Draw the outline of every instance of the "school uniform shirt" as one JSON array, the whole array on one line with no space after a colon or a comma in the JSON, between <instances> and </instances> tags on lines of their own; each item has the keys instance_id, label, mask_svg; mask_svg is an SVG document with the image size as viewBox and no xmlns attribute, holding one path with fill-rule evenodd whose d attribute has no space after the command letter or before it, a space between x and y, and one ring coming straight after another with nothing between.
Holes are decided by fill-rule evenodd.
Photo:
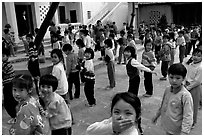
<instances>
[{"instance_id":1,"label":"school uniform shirt","mask_svg":"<svg viewBox=\"0 0 204 137\"><path fill-rule=\"evenodd\" d=\"M58 81L58 86L55 92L59 94L60 95L65 95L68 91L68 84L66 75L63 63L61 62L59 62L59 63L53 66L52 75L56 77Z\"/></svg>"},{"instance_id":2,"label":"school uniform shirt","mask_svg":"<svg viewBox=\"0 0 204 137\"><path fill-rule=\"evenodd\" d=\"M10 134L13 135L38 135L43 134L47 135L51 134L48 120L44 117L40 115L39 108L37 104L36 103L35 99L32 96L25 101L21 102L17 107L17 116L16 116L14 124L11 127L9 131Z\"/></svg>"},{"instance_id":3,"label":"school uniform shirt","mask_svg":"<svg viewBox=\"0 0 204 137\"><path fill-rule=\"evenodd\" d=\"M105 49L105 56L108 56L109 58L108 59L109 61L114 61L115 60L115 57L114 57L113 50L109 48L107 48ZM109 59L110 59L110 60Z\"/></svg>"},{"instance_id":4,"label":"school uniform shirt","mask_svg":"<svg viewBox=\"0 0 204 137\"><path fill-rule=\"evenodd\" d=\"M127 45L127 46L131 46L135 48L135 53L137 56L137 51L136 44L134 40L132 40L128 42Z\"/></svg>"},{"instance_id":5,"label":"school uniform shirt","mask_svg":"<svg viewBox=\"0 0 204 137\"><path fill-rule=\"evenodd\" d=\"M161 125L164 129L167 132L171 134L179 134L182 132L189 134L191 130L191 127L193 123L193 102L192 97L189 91L182 85L180 89L175 93L172 92L172 87L170 86L166 88L163 98L160 110L161 114Z\"/></svg>"},{"instance_id":6,"label":"school uniform shirt","mask_svg":"<svg viewBox=\"0 0 204 137\"><path fill-rule=\"evenodd\" d=\"M113 131L112 126L112 117L108 119L106 119L100 122L96 122L92 124L87 128L86 133L89 135L116 135ZM131 128L127 129L124 131L118 134L117 135L138 135L138 132L136 128L132 126Z\"/></svg>"},{"instance_id":7,"label":"school uniform shirt","mask_svg":"<svg viewBox=\"0 0 204 137\"><path fill-rule=\"evenodd\" d=\"M29 45L28 53L29 57L29 59L33 61L37 59L38 59L38 51L35 45L34 46L34 42L30 42Z\"/></svg>"},{"instance_id":8,"label":"school uniform shirt","mask_svg":"<svg viewBox=\"0 0 204 137\"><path fill-rule=\"evenodd\" d=\"M150 69L146 67L135 59L136 58L132 58L130 64L131 62L131 66L135 67L140 70L146 71L147 72L151 72L151 70ZM130 60L129 58L128 63Z\"/></svg>"},{"instance_id":9,"label":"school uniform shirt","mask_svg":"<svg viewBox=\"0 0 204 137\"><path fill-rule=\"evenodd\" d=\"M63 128L67 128L71 127L72 121L71 113L70 109L63 98L58 94L54 92L53 93L50 98L45 104L45 109L47 110L48 114L49 121L51 129L52 130L60 129Z\"/></svg>"},{"instance_id":10,"label":"school uniform shirt","mask_svg":"<svg viewBox=\"0 0 204 137\"><path fill-rule=\"evenodd\" d=\"M83 38L84 44L86 48L91 48L92 44L92 40L90 36L88 35Z\"/></svg>"},{"instance_id":11,"label":"school uniform shirt","mask_svg":"<svg viewBox=\"0 0 204 137\"><path fill-rule=\"evenodd\" d=\"M186 44L184 36L180 37L177 37L176 41L176 45L181 46L185 46Z\"/></svg>"},{"instance_id":12,"label":"school uniform shirt","mask_svg":"<svg viewBox=\"0 0 204 137\"><path fill-rule=\"evenodd\" d=\"M197 64L191 63L188 67L188 69L186 81L190 82L189 83L189 85L187 85L187 89L190 90L202 84L202 62L198 63L195 63Z\"/></svg>"},{"instance_id":13,"label":"school uniform shirt","mask_svg":"<svg viewBox=\"0 0 204 137\"><path fill-rule=\"evenodd\" d=\"M156 65L156 59L153 51L149 51L149 52L144 51L142 55L142 62L141 62L144 66L148 67L152 66L155 67ZM146 56L150 59L148 59L144 56Z\"/></svg>"}]
</instances>

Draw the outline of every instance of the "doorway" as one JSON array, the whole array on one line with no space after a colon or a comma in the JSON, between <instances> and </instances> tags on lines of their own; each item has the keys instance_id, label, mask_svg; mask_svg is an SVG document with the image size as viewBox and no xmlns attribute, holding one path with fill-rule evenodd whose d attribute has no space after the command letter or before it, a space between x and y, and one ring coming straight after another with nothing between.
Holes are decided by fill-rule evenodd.
<instances>
[{"instance_id":1,"label":"doorway","mask_svg":"<svg viewBox=\"0 0 204 137\"><path fill-rule=\"evenodd\" d=\"M32 15L31 5L23 5L15 4L16 19L17 19L18 32L19 36L21 36L25 35L29 33L34 34L34 29Z\"/></svg>"},{"instance_id":2,"label":"doorway","mask_svg":"<svg viewBox=\"0 0 204 137\"><path fill-rule=\"evenodd\" d=\"M71 23L77 23L77 19L76 10L70 10L70 15Z\"/></svg>"},{"instance_id":3,"label":"doorway","mask_svg":"<svg viewBox=\"0 0 204 137\"><path fill-rule=\"evenodd\" d=\"M59 6L59 17L60 23L65 23L65 6Z\"/></svg>"}]
</instances>

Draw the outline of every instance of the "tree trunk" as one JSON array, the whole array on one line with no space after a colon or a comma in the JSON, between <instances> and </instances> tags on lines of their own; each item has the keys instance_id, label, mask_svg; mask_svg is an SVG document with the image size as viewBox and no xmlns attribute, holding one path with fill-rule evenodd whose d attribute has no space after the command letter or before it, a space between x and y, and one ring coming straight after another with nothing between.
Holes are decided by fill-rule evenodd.
<instances>
[{"instance_id":1,"label":"tree trunk","mask_svg":"<svg viewBox=\"0 0 204 137\"><path fill-rule=\"evenodd\" d=\"M132 2L132 12L131 17L132 15L129 27L132 26L133 26L134 19L135 15L135 2Z\"/></svg>"},{"instance_id":2,"label":"tree trunk","mask_svg":"<svg viewBox=\"0 0 204 137\"><path fill-rule=\"evenodd\" d=\"M48 27L49 27L50 23L51 22L53 17L55 13L57 8L58 8L59 2L52 2L52 3L48 12L43 22L40 27L39 32L38 32L36 37L34 43L36 46L39 51L40 42L41 43L43 39Z\"/></svg>"}]
</instances>

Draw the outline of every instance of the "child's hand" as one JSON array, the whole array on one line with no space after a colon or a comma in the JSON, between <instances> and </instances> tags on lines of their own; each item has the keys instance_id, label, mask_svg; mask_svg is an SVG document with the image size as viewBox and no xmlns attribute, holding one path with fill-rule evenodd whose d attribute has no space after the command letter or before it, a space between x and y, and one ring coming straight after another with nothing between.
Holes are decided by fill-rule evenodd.
<instances>
[{"instance_id":1,"label":"child's hand","mask_svg":"<svg viewBox=\"0 0 204 137\"><path fill-rule=\"evenodd\" d=\"M113 121L112 125L113 131L114 132L116 133L120 133L125 130L129 128L133 125L133 122L132 121L128 119L123 119L125 120L117 120Z\"/></svg>"}]
</instances>

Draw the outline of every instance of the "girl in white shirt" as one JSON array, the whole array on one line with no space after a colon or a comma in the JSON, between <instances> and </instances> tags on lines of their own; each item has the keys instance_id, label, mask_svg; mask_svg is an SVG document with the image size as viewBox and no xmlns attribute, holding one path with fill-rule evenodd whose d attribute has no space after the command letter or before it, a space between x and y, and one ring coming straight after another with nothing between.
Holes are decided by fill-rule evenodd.
<instances>
[{"instance_id":1,"label":"girl in white shirt","mask_svg":"<svg viewBox=\"0 0 204 137\"><path fill-rule=\"evenodd\" d=\"M67 104L68 102L67 98L68 86L67 78L66 76L64 63L64 59L62 51L59 49L53 49L51 52L51 56L53 64L53 66L52 75L56 77L58 81L58 86L55 92L62 96L65 100Z\"/></svg>"}]
</instances>

